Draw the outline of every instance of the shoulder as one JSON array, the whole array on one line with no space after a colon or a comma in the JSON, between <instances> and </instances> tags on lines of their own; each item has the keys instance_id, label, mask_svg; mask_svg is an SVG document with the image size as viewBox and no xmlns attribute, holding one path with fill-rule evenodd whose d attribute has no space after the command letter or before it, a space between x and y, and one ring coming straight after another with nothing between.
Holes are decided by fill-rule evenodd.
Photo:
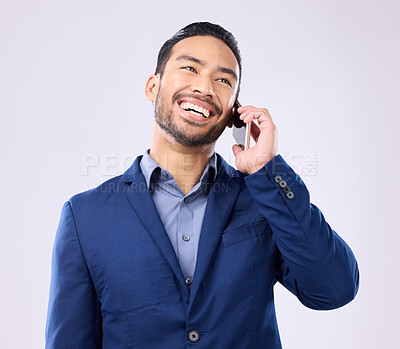
<instances>
[{"instance_id":1,"label":"shoulder","mask_svg":"<svg viewBox=\"0 0 400 349\"><path fill-rule=\"evenodd\" d=\"M117 203L123 195L126 189L125 183L130 181L141 173L139 164L142 156L139 154L129 168L122 174L114 177L103 182L96 187L74 195L69 200L73 209L74 208L89 208L109 206Z\"/></svg>"},{"instance_id":2,"label":"shoulder","mask_svg":"<svg viewBox=\"0 0 400 349\"><path fill-rule=\"evenodd\" d=\"M70 197L68 201L73 209L82 208L91 208L101 206L110 201L114 197L123 192L124 188L124 184L122 180L122 175L119 175L103 182L96 187L76 194Z\"/></svg>"}]
</instances>

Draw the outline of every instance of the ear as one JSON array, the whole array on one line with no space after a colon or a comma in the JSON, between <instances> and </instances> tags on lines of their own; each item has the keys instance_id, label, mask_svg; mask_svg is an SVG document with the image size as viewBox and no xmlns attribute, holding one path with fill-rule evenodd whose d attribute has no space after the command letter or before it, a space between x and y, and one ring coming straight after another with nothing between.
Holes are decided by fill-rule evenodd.
<instances>
[{"instance_id":1,"label":"ear","mask_svg":"<svg viewBox=\"0 0 400 349\"><path fill-rule=\"evenodd\" d=\"M156 75L151 75L147 81L145 88L145 94L146 98L150 101L155 101L158 94L158 92L160 84L160 78L158 74Z\"/></svg>"}]
</instances>

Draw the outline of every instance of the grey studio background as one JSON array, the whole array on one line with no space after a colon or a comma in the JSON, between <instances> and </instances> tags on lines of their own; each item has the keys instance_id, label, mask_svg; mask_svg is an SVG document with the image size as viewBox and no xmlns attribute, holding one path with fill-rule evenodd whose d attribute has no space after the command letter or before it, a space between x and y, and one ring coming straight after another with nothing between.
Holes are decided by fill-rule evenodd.
<instances>
[{"instance_id":1,"label":"grey studio background","mask_svg":"<svg viewBox=\"0 0 400 349\"><path fill-rule=\"evenodd\" d=\"M327 312L309 310L279 284L275 287L277 315L283 347L287 349L395 348L398 342L399 284L398 275L399 263L397 221L399 214L399 88L400 75L399 22L400 6L398 1L204 1L198 2L164 1L138 2L130 1L100 1L0 0L1 215L0 348L43 348L50 275L51 250L63 203L74 194L96 186L109 178L122 173L136 157L150 147L153 118L152 104L144 98L145 81L155 68L157 54L163 42L183 26L194 21L208 21L220 24L237 36L243 57L243 77L240 102L268 108L279 131L279 152L304 180L311 194L311 201L321 209L330 225L349 243L358 259L361 275L359 292L355 300L344 308ZM217 150L233 166L232 139L228 130L218 142Z\"/></svg>"}]
</instances>

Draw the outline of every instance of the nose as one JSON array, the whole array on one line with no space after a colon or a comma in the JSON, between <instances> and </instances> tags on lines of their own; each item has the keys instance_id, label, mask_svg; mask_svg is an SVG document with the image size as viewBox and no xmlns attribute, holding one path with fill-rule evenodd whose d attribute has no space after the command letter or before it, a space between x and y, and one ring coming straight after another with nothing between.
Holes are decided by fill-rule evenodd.
<instances>
[{"instance_id":1,"label":"nose","mask_svg":"<svg viewBox=\"0 0 400 349\"><path fill-rule=\"evenodd\" d=\"M198 76L194 82L193 82L191 87L192 91L211 98L215 96L215 91L214 93L212 82L208 77L204 76Z\"/></svg>"}]
</instances>

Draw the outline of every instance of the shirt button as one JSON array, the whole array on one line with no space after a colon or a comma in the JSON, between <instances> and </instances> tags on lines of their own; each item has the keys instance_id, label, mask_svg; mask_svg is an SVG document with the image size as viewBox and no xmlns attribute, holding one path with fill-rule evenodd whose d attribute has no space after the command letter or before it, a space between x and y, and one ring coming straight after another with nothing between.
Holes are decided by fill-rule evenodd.
<instances>
[{"instance_id":1,"label":"shirt button","mask_svg":"<svg viewBox=\"0 0 400 349\"><path fill-rule=\"evenodd\" d=\"M168 177L168 173L166 171L162 171L161 174L162 178L167 178Z\"/></svg>"},{"instance_id":2,"label":"shirt button","mask_svg":"<svg viewBox=\"0 0 400 349\"><path fill-rule=\"evenodd\" d=\"M192 279L189 277L188 276L185 280L186 284L190 286L192 283Z\"/></svg>"},{"instance_id":3,"label":"shirt button","mask_svg":"<svg viewBox=\"0 0 400 349\"><path fill-rule=\"evenodd\" d=\"M182 200L186 203L190 202L188 201L190 200L186 197Z\"/></svg>"},{"instance_id":4,"label":"shirt button","mask_svg":"<svg viewBox=\"0 0 400 349\"><path fill-rule=\"evenodd\" d=\"M191 342L195 343L195 342L199 341L200 337L199 332L195 330L191 330L188 334L188 338Z\"/></svg>"},{"instance_id":5,"label":"shirt button","mask_svg":"<svg viewBox=\"0 0 400 349\"><path fill-rule=\"evenodd\" d=\"M183 240L187 242L190 240L190 236L186 234L185 233L182 237Z\"/></svg>"}]
</instances>

